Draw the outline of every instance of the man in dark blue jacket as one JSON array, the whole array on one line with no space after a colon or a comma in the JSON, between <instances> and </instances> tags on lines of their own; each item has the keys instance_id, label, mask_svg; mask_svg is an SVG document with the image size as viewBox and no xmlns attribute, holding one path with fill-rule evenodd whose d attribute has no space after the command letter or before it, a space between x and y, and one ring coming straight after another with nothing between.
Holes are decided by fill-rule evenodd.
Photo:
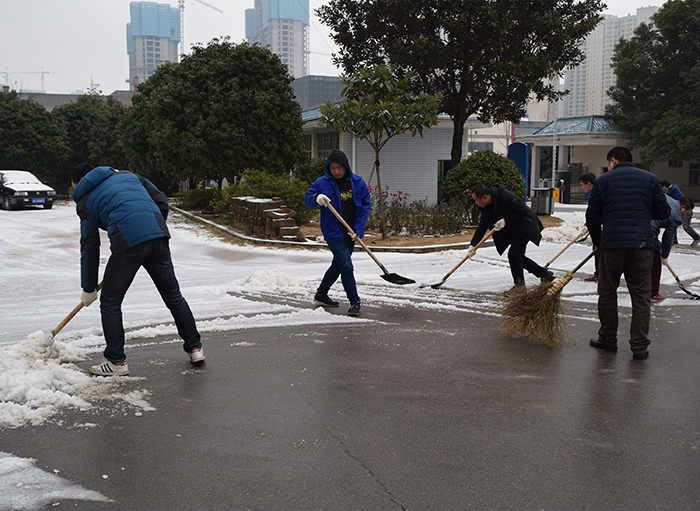
<instances>
[{"instance_id":1,"label":"man in dark blue jacket","mask_svg":"<svg viewBox=\"0 0 700 511\"><path fill-rule=\"evenodd\" d=\"M360 300L356 286L351 258L354 247L354 238L326 206L329 202L351 228L355 236L364 237L364 227L370 212L370 196L368 188L363 179L352 172L347 157L343 151L334 148L329 155L324 170L324 175L316 180L305 195L305 204L312 209L321 206L320 219L322 232L327 245L333 254L332 262L315 294L315 300L326 306L336 307L340 304L328 297L328 292L339 276L350 302L349 315L357 317L360 313Z\"/></svg>"},{"instance_id":2,"label":"man in dark blue jacket","mask_svg":"<svg viewBox=\"0 0 700 511\"><path fill-rule=\"evenodd\" d=\"M169 248L169 233L166 223L169 207L166 196L148 180L129 172L118 171L110 167L94 167L85 163L78 166L72 173L73 195L81 222L81 300L86 307L97 299L100 237L99 229L107 231L110 241L111 254L104 272L100 303L103 332L107 346L104 352L105 362L90 368L91 373L102 376L127 375L129 371L124 350L125 337L122 319L121 303L139 268L143 266L149 274L175 321L179 334L184 341L184 348L193 363L204 361L200 337L191 310L181 294L172 263Z\"/></svg>"},{"instance_id":3,"label":"man in dark blue jacket","mask_svg":"<svg viewBox=\"0 0 700 511\"><path fill-rule=\"evenodd\" d=\"M642 360L648 357L651 292L651 273L653 257L654 235L651 221L667 219L671 211L657 177L650 173L636 168L631 161L630 151L623 147L615 147L608 152L607 158L609 171L595 179L586 214L586 223L594 246L600 247L600 270L598 284L598 312L600 323L597 339L590 339L591 346L610 351L617 351L618 310L617 305L617 290L623 273L631 297L632 311L629 342L635 359Z\"/></svg>"}]
</instances>

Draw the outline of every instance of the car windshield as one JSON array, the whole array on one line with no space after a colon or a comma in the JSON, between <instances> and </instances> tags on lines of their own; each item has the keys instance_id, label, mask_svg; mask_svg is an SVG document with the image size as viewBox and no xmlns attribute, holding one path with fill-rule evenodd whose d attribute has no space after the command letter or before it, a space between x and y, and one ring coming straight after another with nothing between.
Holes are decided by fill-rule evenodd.
<instances>
[{"instance_id":1,"label":"car windshield","mask_svg":"<svg viewBox=\"0 0 700 511\"><path fill-rule=\"evenodd\" d=\"M2 171L3 178L2 179L3 184L36 183L41 184L41 181L32 174L28 172L24 171Z\"/></svg>"}]
</instances>

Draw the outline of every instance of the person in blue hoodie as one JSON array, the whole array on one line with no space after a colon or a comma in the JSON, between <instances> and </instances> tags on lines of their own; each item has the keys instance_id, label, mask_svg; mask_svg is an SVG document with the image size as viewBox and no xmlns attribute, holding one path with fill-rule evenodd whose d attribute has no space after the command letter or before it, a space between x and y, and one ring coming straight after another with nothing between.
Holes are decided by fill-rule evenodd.
<instances>
[{"instance_id":1,"label":"person in blue hoodie","mask_svg":"<svg viewBox=\"0 0 700 511\"><path fill-rule=\"evenodd\" d=\"M323 175L315 181L305 195L305 204L312 209L320 206L320 216L321 230L327 245L333 255L331 265L326 272L316 292L314 299L325 306L336 307L340 304L328 297L328 292L339 276L350 304L348 315L357 317L360 313L361 302L357 290L351 258L353 252L355 235L364 238L364 227L370 212L370 196L368 188L364 180L352 172L347 157L343 151L334 148L328 156ZM327 206L328 202L354 231L354 235L350 234Z\"/></svg>"},{"instance_id":2,"label":"person in blue hoodie","mask_svg":"<svg viewBox=\"0 0 700 511\"><path fill-rule=\"evenodd\" d=\"M107 231L110 242L111 254L104 271L100 301L101 318L106 347L103 353L106 361L90 368L91 373L99 376L128 375L129 371L124 350L125 339L121 306L125 295L140 267L145 268L174 318L179 335L184 341L184 349L193 364L204 360L201 341L192 312L181 293L174 271L169 248L170 235L166 224L169 208L166 195L146 179L130 172L117 170L106 166L95 167L84 162L71 173L71 181L74 187L73 196L80 221L81 241L81 302L88 307L97 299L98 276L100 257L100 229Z\"/></svg>"}]
</instances>

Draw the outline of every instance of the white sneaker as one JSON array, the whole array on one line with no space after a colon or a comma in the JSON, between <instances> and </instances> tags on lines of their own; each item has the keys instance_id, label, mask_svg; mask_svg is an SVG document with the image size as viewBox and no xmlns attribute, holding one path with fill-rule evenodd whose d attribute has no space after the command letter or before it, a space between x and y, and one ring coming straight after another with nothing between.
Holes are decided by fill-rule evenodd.
<instances>
[{"instance_id":1,"label":"white sneaker","mask_svg":"<svg viewBox=\"0 0 700 511\"><path fill-rule=\"evenodd\" d=\"M194 348L189 354L191 363L197 363L202 361L206 358L205 357L201 348Z\"/></svg>"},{"instance_id":2,"label":"white sneaker","mask_svg":"<svg viewBox=\"0 0 700 511\"><path fill-rule=\"evenodd\" d=\"M90 369L90 373L100 376L105 376L128 375L129 373L127 362L125 361L118 365L116 365L107 360L105 360L102 364L93 366Z\"/></svg>"}]
</instances>

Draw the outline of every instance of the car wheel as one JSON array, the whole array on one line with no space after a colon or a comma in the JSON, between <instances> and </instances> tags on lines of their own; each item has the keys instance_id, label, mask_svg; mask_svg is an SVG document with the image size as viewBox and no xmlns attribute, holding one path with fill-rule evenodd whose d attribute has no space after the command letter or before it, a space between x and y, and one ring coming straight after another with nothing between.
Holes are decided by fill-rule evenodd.
<instances>
[{"instance_id":1,"label":"car wheel","mask_svg":"<svg viewBox=\"0 0 700 511\"><path fill-rule=\"evenodd\" d=\"M51 209L53 204L54 203L44 203L43 206L44 209Z\"/></svg>"},{"instance_id":2,"label":"car wheel","mask_svg":"<svg viewBox=\"0 0 700 511\"><path fill-rule=\"evenodd\" d=\"M11 210L12 208L9 198L6 194L3 198L3 208L6 210Z\"/></svg>"}]
</instances>

